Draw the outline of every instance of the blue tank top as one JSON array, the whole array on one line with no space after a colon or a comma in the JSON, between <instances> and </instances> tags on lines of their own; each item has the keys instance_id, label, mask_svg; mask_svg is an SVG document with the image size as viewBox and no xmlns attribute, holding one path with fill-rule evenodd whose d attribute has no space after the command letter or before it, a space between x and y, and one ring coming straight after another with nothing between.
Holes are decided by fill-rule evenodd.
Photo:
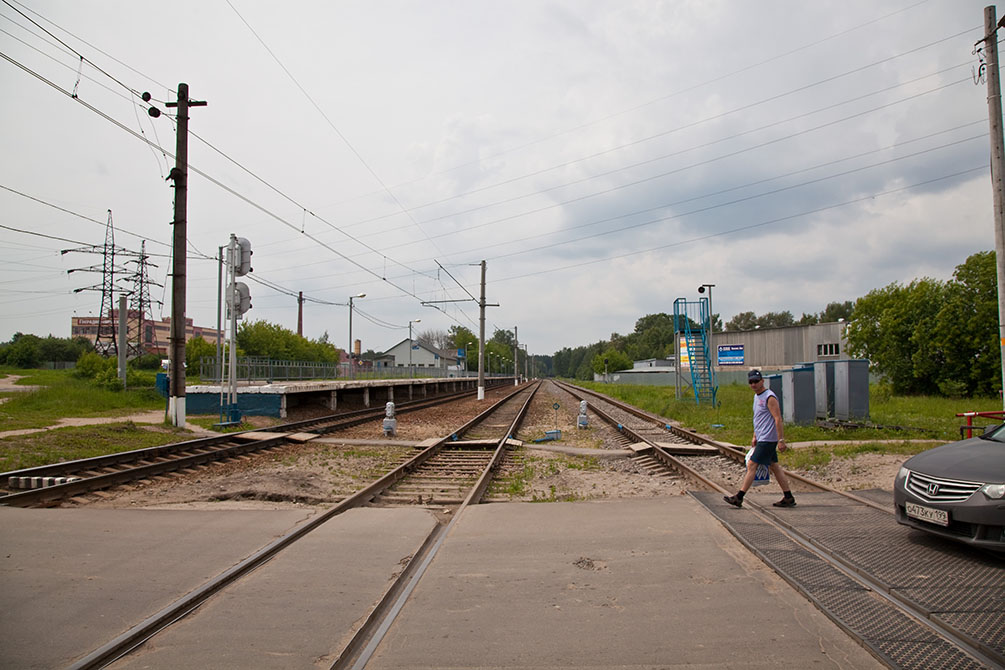
<instances>
[{"instance_id":1,"label":"blue tank top","mask_svg":"<svg viewBox=\"0 0 1005 670\"><path fill-rule=\"evenodd\" d=\"M753 417L754 433L756 441L777 442L778 438L775 421L767 407L768 398L777 397L771 389L766 389L760 394L755 394L753 402Z\"/></svg>"}]
</instances>

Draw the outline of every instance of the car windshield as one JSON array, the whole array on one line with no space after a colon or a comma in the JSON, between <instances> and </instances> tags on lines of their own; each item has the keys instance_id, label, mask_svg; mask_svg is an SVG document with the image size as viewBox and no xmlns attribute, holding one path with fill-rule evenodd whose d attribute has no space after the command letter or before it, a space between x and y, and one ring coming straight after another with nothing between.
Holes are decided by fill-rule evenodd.
<instances>
[{"instance_id":1,"label":"car windshield","mask_svg":"<svg viewBox=\"0 0 1005 670\"><path fill-rule=\"evenodd\" d=\"M979 436L980 437L985 440L1005 443L1005 423L996 427L986 429L985 433Z\"/></svg>"}]
</instances>

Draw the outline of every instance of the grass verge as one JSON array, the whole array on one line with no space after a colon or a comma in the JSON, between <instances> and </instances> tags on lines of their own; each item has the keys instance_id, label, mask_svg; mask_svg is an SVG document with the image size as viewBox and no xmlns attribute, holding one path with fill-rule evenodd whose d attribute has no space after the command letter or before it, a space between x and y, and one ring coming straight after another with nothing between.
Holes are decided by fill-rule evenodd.
<instances>
[{"instance_id":1,"label":"grass verge","mask_svg":"<svg viewBox=\"0 0 1005 670\"><path fill-rule=\"evenodd\" d=\"M959 428L966 420L954 415L959 412L1001 410L1001 402L994 398L956 399L924 396L910 397L892 396L877 385L870 385L870 427L830 429L814 425L807 426L785 425L785 436L788 442L813 441L890 440L928 439L946 441L959 440ZM719 386L718 395L719 406L697 405L693 397L675 398L673 387L663 387L574 382L579 385L600 392L680 423L716 439L740 445L748 444L752 435L752 394L748 387L735 384Z\"/></svg>"},{"instance_id":2,"label":"grass verge","mask_svg":"<svg viewBox=\"0 0 1005 670\"><path fill-rule=\"evenodd\" d=\"M111 391L98 387L90 381L74 377L65 371L31 370L24 379L19 380L19 385L39 385L39 390L12 393L9 400L0 405L0 430L11 430L48 427L65 417L95 417L120 416L139 411L163 409L166 401L150 387L121 391Z\"/></svg>"},{"instance_id":3,"label":"grass verge","mask_svg":"<svg viewBox=\"0 0 1005 670\"><path fill-rule=\"evenodd\" d=\"M178 442L191 438L189 431L171 430L151 430L128 421L121 423L59 428L25 435L0 438L0 473L26 468Z\"/></svg>"}]
</instances>

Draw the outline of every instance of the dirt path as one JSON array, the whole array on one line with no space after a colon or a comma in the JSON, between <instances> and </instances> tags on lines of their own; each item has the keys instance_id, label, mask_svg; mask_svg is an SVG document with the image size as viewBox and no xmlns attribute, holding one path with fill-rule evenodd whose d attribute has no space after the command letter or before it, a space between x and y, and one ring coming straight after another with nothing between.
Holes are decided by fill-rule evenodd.
<instances>
[{"instance_id":1,"label":"dirt path","mask_svg":"<svg viewBox=\"0 0 1005 670\"><path fill-rule=\"evenodd\" d=\"M152 410L143 412L120 416L110 417L64 418L52 425L43 428L23 429L7 431L0 431L0 438L14 436L30 434L65 427L130 422L140 424L161 425L165 420L165 412L161 410ZM211 435L216 433L191 423L186 422L186 429L200 435Z\"/></svg>"},{"instance_id":2,"label":"dirt path","mask_svg":"<svg viewBox=\"0 0 1005 670\"><path fill-rule=\"evenodd\" d=\"M7 375L7 376L0 378L0 392L28 392L37 390L40 387L29 385L17 385L16 382L24 377L23 376L15 375ZM7 398L0 398L0 403L6 402Z\"/></svg>"}]
</instances>

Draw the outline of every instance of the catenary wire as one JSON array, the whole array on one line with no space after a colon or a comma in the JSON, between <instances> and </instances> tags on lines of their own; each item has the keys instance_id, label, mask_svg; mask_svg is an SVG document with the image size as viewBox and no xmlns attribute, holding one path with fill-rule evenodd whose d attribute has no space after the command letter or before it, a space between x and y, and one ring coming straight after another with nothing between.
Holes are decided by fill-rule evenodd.
<instances>
[{"instance_id":1,"label":"catenary wire","mask_svg":"<svg viewBox=\"0 0 1005 670\"><path fill-rule=\"evenodd\" d=\"M387 283L402 293L408 295L422 302L421 298L412 291L389 280L385 277L361 264L314 236L301 230L293 224L250 198L221 182L207 173L190 164L189 169L249 205L293 230L299 232L321 246L365 272ZM60 92L94 112L111 123L145 143L152 144L150 140L102 111L17 61L5 53L0 52L0 56ZM434 306L439 311L452 319L457 320L444 310ZM157 148L169 155L173 155L162 147ZM213 258L203 253L206 258Z\"/></svg>"},{"instance_id":2,"label":"catenary wire","mask_svg":"<svg viewBox=\"0 0 1005 670\"><path fill-rule=\"evenodd\" d=\"M596 197L666 177L722 160L731 158L826 128L935 93L971 81L968 77L946 84L809 128L683 166L566 200L555 202L543 207L465 227L461 231L469 231ZM800 119L878 94L903 85L899 84L885 89L771 123L726 137L719 138L643 161L536 191L511 197L468 209L428 219L424 223L454 217L521 200L620 173L626 170L712 146ZM457 235L459 231L450 231L435 236ZM405 244L385 247L391 249L399 248Z\"/></svg>"},{"instance_id":3,"label":"catenary wire","mask_svg":"<svg viewBox=\"0 0 1005 670\"><path fill-rule=\"evenodd\" d=\"M988 166L977 166L913 184L836 203L772 219L733 228L653 247L605 257L588 261L495 279L497 283L527 278L624 258L694 243L722 236L755 229L872 200L958 177L988 170Z\"/></svg>"},{"instance_id":4,"label":"catenary wire","mask_svg":"<svg viewBox=\"0 0 1005 670\"><path fill-rule=\"evenodd\" d=\"M675 97L742 74L751 70L817 46L865 27L927 3L928 0L921 1L852 27L811 41L801 46L715 77L661 96L630 108L613 113L592 121L578 125L520 145L447 168L433 172L426 176L396 184L392 188L418 183L432 176L447 174L456 170L500 157L601 123ZM368 197L380 192L375 191L358 197ZM979 30L980 26L970 30ZM341 204L347 201L334 204Z\"/></svg>"},{"instance_id":5,"label":"catenary wire","mask_svg":"<svg viewBox=\"0 0 1005 670\"><path fill-rule=\"evenodd\" d=\"M970 33L974 29L968 29L919 47L835 75L704 118L578 158L543 168L437 200L414 206L411 211L440 204L564 168L646 142L661 138L767 104L826 83L830 83L840 79L889 62ZM963 63L879 90L865 95L874 95L913 83L924 78L944 73L956 68L969 65L968 61ZM858 100L865 96L860 96L762 127L761 129L787 122ZM396 216L398 211L355 222L346 227L354 227ZM422 220L423 225L436 220L481 209L491 204L438 217ZM526 197L551 190L546 188L520 197ZM666 157L662 157L627 166L634 167ZM738 136L729 136L717 141L724 141L732 139ZM507 199L492 204L503 204L513 199ZM753 129L745 132L754 132L759 129Z\"/></svg>"}]
</instances>

